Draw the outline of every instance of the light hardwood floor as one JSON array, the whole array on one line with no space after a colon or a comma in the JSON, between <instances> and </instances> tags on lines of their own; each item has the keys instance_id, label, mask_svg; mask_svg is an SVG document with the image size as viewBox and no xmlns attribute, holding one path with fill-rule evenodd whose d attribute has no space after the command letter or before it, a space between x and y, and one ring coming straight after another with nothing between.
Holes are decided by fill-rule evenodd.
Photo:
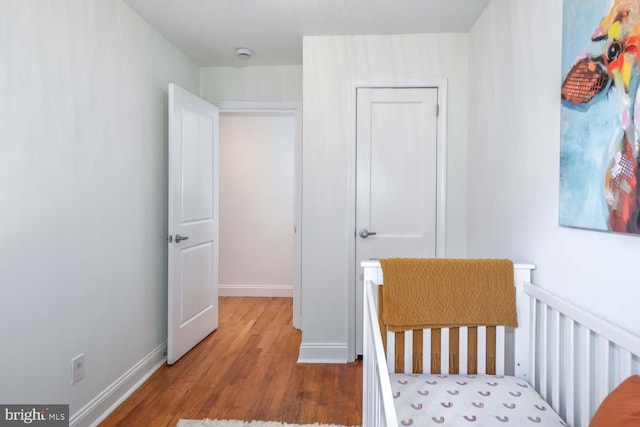
<instances>
[{"instance_id":1,"label":"light hardwood floor","mask_svg":"<svg viewBox=\"0 0 640 427\"><path fill-rule=\"evenodd\" d=\"M175 426L180 418L194 419L209 418L278 421L290 423L332 423L350 426L361 424L362 362L341 365L296 363L302 333L292 328L292 304L289 298L227 298L220 298L219 328L174 365L161 367L99 426Z\"/></svg>"}]
</instances>

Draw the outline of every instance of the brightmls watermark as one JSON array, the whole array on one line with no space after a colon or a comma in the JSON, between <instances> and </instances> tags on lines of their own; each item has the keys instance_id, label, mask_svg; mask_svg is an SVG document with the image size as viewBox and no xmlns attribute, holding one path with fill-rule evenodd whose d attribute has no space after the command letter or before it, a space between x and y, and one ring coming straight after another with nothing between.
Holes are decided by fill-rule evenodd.
<instances>
[{"instance_id":1,"label":"brightmls watermark","mask_svg":"<svg viewBox=\"0 0 640 427\"><path fill-rule=\"evenodd\" d=\"M41 427L69 427L69 404L58 404L56 405L0 405L0 427L32 426Z\"/></svg>"}]
</instances>

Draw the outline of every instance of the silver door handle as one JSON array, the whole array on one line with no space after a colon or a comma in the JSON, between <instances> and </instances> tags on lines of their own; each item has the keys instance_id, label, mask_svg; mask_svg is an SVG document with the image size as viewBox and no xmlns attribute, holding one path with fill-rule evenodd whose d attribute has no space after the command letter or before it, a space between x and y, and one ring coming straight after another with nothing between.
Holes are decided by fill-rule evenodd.
<instances>
[{"instance_id":1,"label":"silver door handle","mask_svg":"<svg viewBox=\"0 0 640 427\"><path fill-rule=\"evenodd\" d=\"M175 238L175 242L178 243L182 241L183 240L187 240L190 238L187 236L182 236L178 234L176 234Z\"/></svg>"},{"instance_id":2,"label":"silver door handle","mask_svg":"<svg viewBox=\"0 0 640 427\"><path fill-rule=\"evenodd\" d=\"M359 231L359 236L364 239L364 238L368 238L366 237L374 235L378 234L375 232L370 232L366 229L363 229Z\"/></svg>"}]
</instances>

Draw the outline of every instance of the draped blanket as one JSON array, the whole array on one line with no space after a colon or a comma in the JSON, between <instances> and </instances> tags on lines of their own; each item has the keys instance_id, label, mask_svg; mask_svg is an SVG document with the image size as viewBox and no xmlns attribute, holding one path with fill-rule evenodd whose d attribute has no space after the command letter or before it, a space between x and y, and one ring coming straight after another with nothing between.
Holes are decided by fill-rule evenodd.
<instances>
[{"instance_id":1,"label":"draped blanket","mask_svg":"<svg viewBox=\"0 0 640 427\"><path fill-rule=\"evenodd\" d=\"M495 259L421 259L396 258L381 260L384 282L383 291L384 299L382 319L390 331L400 331L416 329L469 326L517 326L513 265L512 261Z\"/></svg>"}]
</instances>

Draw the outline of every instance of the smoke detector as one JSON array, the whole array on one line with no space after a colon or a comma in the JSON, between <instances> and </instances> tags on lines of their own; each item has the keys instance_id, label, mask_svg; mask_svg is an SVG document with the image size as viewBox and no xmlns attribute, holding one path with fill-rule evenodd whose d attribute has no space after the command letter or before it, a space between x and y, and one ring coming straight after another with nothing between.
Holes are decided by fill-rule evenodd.
<instances>
[{"instance_id":1,"label":"smoke detector","mask_svg":"<svg viewBox=\"0 0 640 427\"><path fill-rule=\"evenodd\" d=\"M246 60L250 58L252 56L252 52L250 49L246 48L237 48L236 51L236 56L240 59Z\"/></svg>"}]
</instances>

